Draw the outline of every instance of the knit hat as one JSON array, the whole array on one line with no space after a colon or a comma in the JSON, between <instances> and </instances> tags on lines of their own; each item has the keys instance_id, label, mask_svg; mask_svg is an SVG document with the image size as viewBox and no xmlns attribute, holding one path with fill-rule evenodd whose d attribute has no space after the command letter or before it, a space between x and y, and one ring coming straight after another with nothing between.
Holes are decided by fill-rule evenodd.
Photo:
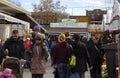
<instances>
[{"instance_id":1,"label":"knit hat","mask_svg":"<svg viewBox=\"0 0 120 78\"><path fill-rule=\"evenodd\" d=\"M60 43L64 41L65 41L66 37L65 38L65 34L60 34L58 37L58 42L60 42Z\"/></svg>"},{"instance_id":2,"label":"knit hat","mask_svg":"<svg viewBox=\"0 0 120 78\"><path fill-rule=\"evenodd\" d=\"M40 31L40 27L41 26L37 25L33 27L35 28L32 30L36 31Z\"/></svg>"},{"instance_id":3,"label":"knit hat","mask_svg":"<svg viewBox=\"0 0 120 78\"><path fill-rule=\"evenodd\" d=\"M12 69L8 68L6 68L5 70L4 68L4 73L7 74L12 74Z\"/></svg>"}]
</instances>

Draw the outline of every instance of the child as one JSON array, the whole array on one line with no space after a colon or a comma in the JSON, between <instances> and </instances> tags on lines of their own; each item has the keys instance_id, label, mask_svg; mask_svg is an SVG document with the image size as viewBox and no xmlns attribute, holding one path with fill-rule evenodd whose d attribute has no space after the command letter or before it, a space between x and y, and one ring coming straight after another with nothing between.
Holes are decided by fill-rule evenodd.
<instances>
[{"instance_id":1,"label":"child","mask_svg":"<svg viewBox=\"0 0 120 78\"><path fill-rule=\"evenodd\" d=\"M8 68L6 68L6 70L5 68L3 72L0 77L1 78L15 78L13 74L12 76L12 69Z\"/></svg>"}]
</instances>

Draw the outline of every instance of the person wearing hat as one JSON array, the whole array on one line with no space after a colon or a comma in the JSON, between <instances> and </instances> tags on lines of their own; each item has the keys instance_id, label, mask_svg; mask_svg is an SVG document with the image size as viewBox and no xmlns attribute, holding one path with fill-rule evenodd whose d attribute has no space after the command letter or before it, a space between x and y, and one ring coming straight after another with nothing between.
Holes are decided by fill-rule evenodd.
<instances>
[{"instance_id":1,"label":"person wearing hat","mask_svg":"<svg viewBox=\"0 0 120 78\"><path fill-rule=\"evenodd\" d=\"M52 49L53 53L52 51L53 55L52 54L53 58L53 65L55 69L56 67L58 74L58 78L71 78L69 77L70 73L68 65L69 63L69 59L72 53L72 50L70 46L66 41L66 39L65 34L60 34L58 37L58 41L59 43L55 46L53 50Z\"/></svg>"},{"instance_id":2,"label":"person wearing hat","mask_svg":"<svg viewBox=\"0 0 120 78\"><path fill-rule=\"evenodd\" d=\"M35 43L35 39L36 35L41 34L40 31L40 27L41 26L38 25L34 26L32 36L32 43L34 44Z\"/></svg>"},{"instance_id":3,"label":"person wearing hat","mask_svg":"<svg viewBox=\"0 0 120 78\"><path fill-rule=\"evenodd\" d=\"M8 68L5 68L3 72L0 76L0 78L16 78L12 73L12 69Z\"/></svg>"},{"instance_id":4,"label":"person wearing hat","mask_svg":"<svg viewBox=\"0 0 120 78\"><path fill-rule=\"evenodd\" d=\"M32 78L43 78L43 76L46 72L45 67L45 58L48 58L49 54L48 55L48 50L43 41L44 38L43 35L39 34L37 36L36 34L35 41L35 42L33 46L32 51L33 54L31 55L33 55L31 59L31 64L32 62L31 66L31 70Z\"/></svg>"},{"instance_id":5,"label":"person wearing hat","mask_svg":"<svg viewBox=\"0 0 120 78\"><path fill-rule=\"evenodd\" d=\"M19 33L18 30L13 30L12 32L12 36L6 40L3 46L3 49L6 50L7 48L8 51L7 56L11 57L15 57L19 59L21 59L22 62L24 58L25 46L23 39L19 37Z\"/></svg>"}]
</instances>

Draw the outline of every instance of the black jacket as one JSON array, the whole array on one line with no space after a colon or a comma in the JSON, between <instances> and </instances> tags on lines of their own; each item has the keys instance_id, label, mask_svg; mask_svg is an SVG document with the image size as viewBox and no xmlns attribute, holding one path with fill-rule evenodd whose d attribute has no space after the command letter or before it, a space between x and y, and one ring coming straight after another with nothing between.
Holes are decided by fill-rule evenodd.
<instances>
[{"instance_id":1,"label":"black jacket","mask_svg":"<svg viewBox=\"0 0 120 78\"><path fill-rule=\"evenodd\" d=\"M101 47L100 44L94 44L93 41L91 40L87 44L88 51L90 55L91 60L94 67L101 67L101 64L102 64L102 51L101 51ZM95 46L97 46L95 47ZM98 47L96 48L96 47Z\"/></svg>"},{"instance_id":2,"label":"black jacket","mask_svg":"<svg viewBox=\"0 0 120 78\"><path fill-rule=\"evenodd\" d=\"M4 51L6 49L8 49L8 56L12 57L16 57L20 59L23 59L24 58L25 46L24 42L19 36L17 40L14 40L12 37L7 40L6 41L4 45L3 46Z\"/></svg>"},{"instance_id":3,"label":"black jacket","mask_svg":"<svg viewBox=\"0 0 120 78\"><path fill-rule=\"evenodd\" d=\"M73 53L75 54L76 58L76 67L72 68L72 71L75 72L83 72L83 74L86 70L87 72L87 65L88 63L90 68L92 66L91 61L89 54L87 50L87 48L85 44L79 41L78 42L74 42L72 46L73 48Z\"/></svg>"}]
</instances>

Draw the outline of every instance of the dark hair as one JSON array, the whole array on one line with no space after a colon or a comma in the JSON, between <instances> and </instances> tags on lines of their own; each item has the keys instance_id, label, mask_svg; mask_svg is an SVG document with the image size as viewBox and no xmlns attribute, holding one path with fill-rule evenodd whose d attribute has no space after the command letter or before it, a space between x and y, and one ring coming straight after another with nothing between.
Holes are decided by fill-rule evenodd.
<instances>
[{"instance_id":1,"label":"dark hair","mask_svg":"<svg viewBox=\"0 0 120 78\"><path fill-rule=\"evenodd\" d=\"M80 35L78 34L74 34L73 37L75 41L79 41L80 39Z\"/></svg>"},{"instance_id":2,"label":"dark hair","mask_svg":"<svg viewBox=\"0 0 120 78\"><path fill-rule=\"evenodd\" d=\"M18 30L14 30L13 29L12 34L18 34Z\"/></svg>"},{"instance_id":3,"label":"dark hair","mask_svg":"<svg viewBox=\"0 0 120 78\"><path fill-rule=\"evenodd\" d=\"M68 37L70 36L70 32L65 32L65 36Z\"/></svg>"}]
</instances>

